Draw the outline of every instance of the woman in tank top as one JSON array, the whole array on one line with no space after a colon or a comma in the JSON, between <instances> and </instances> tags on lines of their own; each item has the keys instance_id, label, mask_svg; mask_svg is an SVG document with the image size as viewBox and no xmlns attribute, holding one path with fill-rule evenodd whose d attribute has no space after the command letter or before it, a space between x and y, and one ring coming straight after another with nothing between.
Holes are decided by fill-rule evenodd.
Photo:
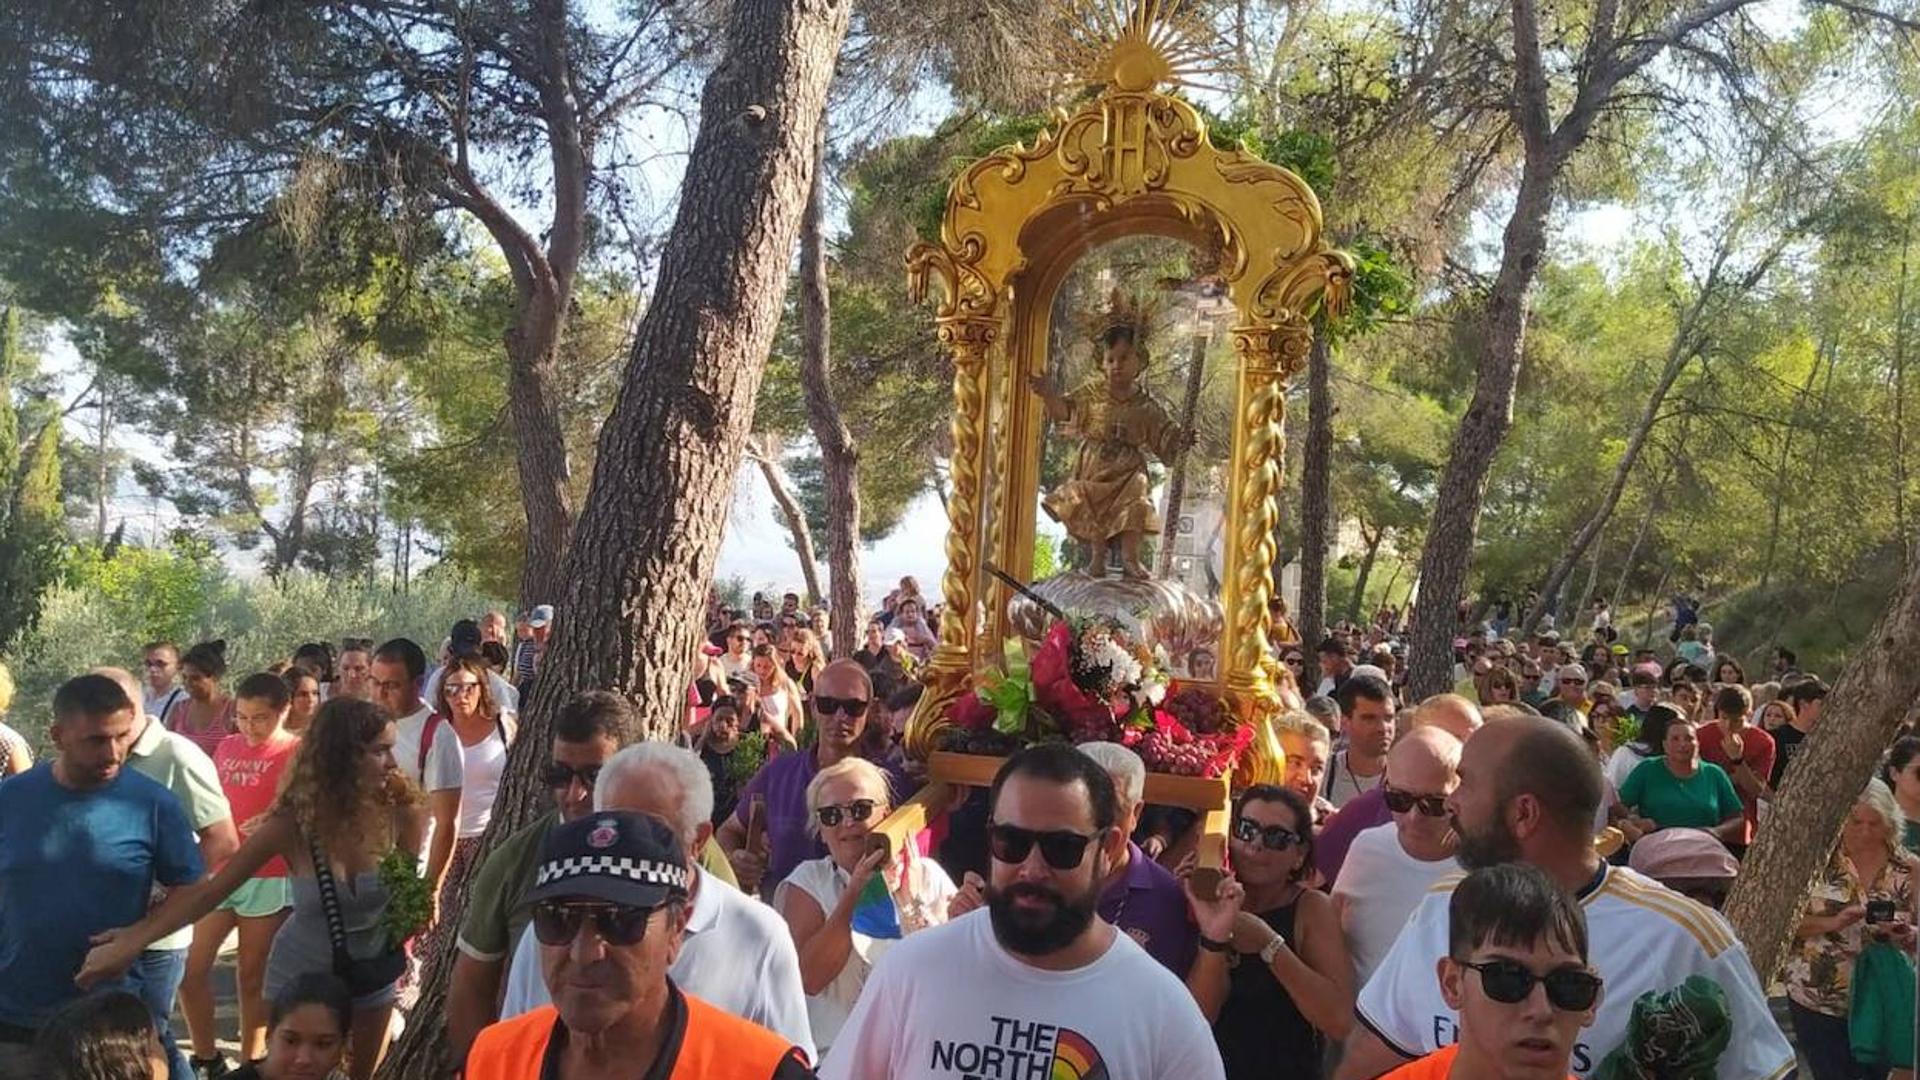
<instances>
[{"instance_id":1,"label":"woman in tank top","mask_svg":"<svg viewBox=\"0 0 1920 1080\"><path fill-rule=\"evenodd\" d=\"M193 645L180 660L180 676L185 695L177 699L162 718L163 726L190 739L212 758L221 742L236 731L234 724L234 701L223 689L221 682L227 672L226 643L223 639Z\"/></svg>"}]
</instances>

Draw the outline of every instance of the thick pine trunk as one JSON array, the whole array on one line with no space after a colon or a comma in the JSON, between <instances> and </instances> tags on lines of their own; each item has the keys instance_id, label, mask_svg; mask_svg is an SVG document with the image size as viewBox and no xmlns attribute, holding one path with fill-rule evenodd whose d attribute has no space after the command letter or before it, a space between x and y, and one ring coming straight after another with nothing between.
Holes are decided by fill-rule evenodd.
<instances>
[{"instance_id":1,"label":"thick pine trunk","mask_svg":"<svg viewBox=\"0 0 1920 1080\"><path fill-rule=\"evenodd\" d=\"M777 440L766 440L768 444L758 448L749 455L760 471L782 517L788 528L810 602L823 596L818 576L818 557L810 526L784 469L779 462L780 450Z\"/></svg>"},{"instance_id":2,"label":"thick pine trunk","mask_svg":"<svg viewBox=\"0 0 1920 1080\"><path fill-rule=\"evenodd\" d=\"M1347 607L1346 620L1360 626L1372 622L1368 616L1363 623L1363 608L1367 586L1376 562L1377 554L1386 534L1386 528L1380 528L1369 535L1363 534L1366 539L1366 548Z\"/></svg>"},{"instance_id":3,"label":"thick pine trunk","mask_svg":"<svg viewBox=\"0 0 1920 1080\"><path fill-rule=\"evenodd\" d=\"M573 520L569 489L570 461L554 392L556 357L564 321L554 304L564 302L563 298L533 296L521 302L519 316L505 339L509 357L508 404L515 440L517 466L526 521L526 546L518 599L523 607L556 602L564 590L562 567Z\"/></svg>"},{"instance_id":4,"label":"thick pine trunk","mask_svg":"<svg viewBox=\"0 0 1920 1080\"><path fill-rule=\"evenodd\" d=\"M1529 308L1529 293L1546 246L1546 226L1552 203L1558 156L1543 149L1528 152L1514 209L1504 232L1502 264L1486 303L1484 339L1477 365L1475 392L1454 437L1422 556L1410 647L1409 693L1415 700L1447 690L1451 683L1451 641L1455 634L1456 611L1473 559L1473 549L1488 476L1495 455L1511 424L1513 403Z\"/></svg>"},{"instance_id":5,"label":"thick pine trunk","mask_svg":"<svg viewBox=\"0 0 1920 1080\"><path fill-rule=\"evenodd\" d=\"M1889 609L1841 674L1825 703L1822 717L1797 754L1754 846L1749 850L1725 911L1765 982L1784 959L1791 931L1854 803L1920 691L1920 666L1910 661L1920 650L1920 560L1910 562Z\"/></svg>"},{"instance_id":6,"label":"thick pine trunk","mask_svg":"<svg viewBox=\"0 0 1920 1080\"><path fill-rule=\"evenodd\" d=\"M818 591L810 557L805 556L810 589L828 601L832 641L824 643L834 656L850 656L857 650L864 625L860 555L861 504L858 483L859 448L842 417L832 391L830 298L824 230L825 169L817 165L802 224L800 256L801 311L803 337L800 371L809 424L820 450L825 490L830 595ZM824 161L825 122L816 154Z\"/></svg>"},{"instance_id":7,"label":"thick pine trunk","mask_svg":"<svg viewBox=\"0 0 1920 1080\"><path fill-rule=\"evenodd\" d=\"M552 717L574 692L614 687L633 699L644 733L655 739L672 734L684 700L688 657L699 634L728 504L687 494L728 489L737 471L766 357L778 323L797 233L816 162L816 131L849 10L844 0L739 0L728 17L723 59L707 82L677 217L662 254L659 290L640 325L616 404L601 434L590 493L569 547L556 626L507 765L484 846L488 851L546 810L551 797L538 775L550 749ZM413 1024L381 1070L387 1080L446 1076L444 1002L452 948L428 958L425 989ZM467 898L462 882L441 917L459 921Z\"/></svg>"},{"instance_id":8,"label":"thick pine trunk","mask_svg":"<svg viewBox=\"0 0 1920 1080\"><path fill-rule=\"evenodd\" d=\"M1302 451L1300 582L1296 623L1305 649L1314 649L1325 634L1326 566L1331 540L1330 478L1332 447L1331 355L1324 329L1318 329L1314 337L1308 356L1308 428Z\"/></svg>"}]
</instances>

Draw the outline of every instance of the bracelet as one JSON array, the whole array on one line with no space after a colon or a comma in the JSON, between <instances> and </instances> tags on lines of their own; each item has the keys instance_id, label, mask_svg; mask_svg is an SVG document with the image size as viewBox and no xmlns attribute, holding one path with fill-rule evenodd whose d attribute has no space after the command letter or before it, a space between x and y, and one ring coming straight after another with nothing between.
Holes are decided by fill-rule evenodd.
<instances>
[{"instance_id":1,"label":"bracelet","mask_svg":"<svg viewBox=\"0 0 1920 1080\"><path fill-rule=\"evenodd\" d=\"M1212 952L1225 954L1233 951L1231 940L1219 941L1209 938L1204 935L1198 935L1198 943L1200 948Z\"/></svg>"},{"instance_id":2,"label":"bracelet","mask_svg":"<svg viewBox=\"0 0 1920 1080\"><path fill-rule=\"evenodd\" d=\"M1289 945L1283 935L1276 931L1274 937L1259 951L1259 959L1270 968L1282 949Z\"/></svg>"}]
</instances>

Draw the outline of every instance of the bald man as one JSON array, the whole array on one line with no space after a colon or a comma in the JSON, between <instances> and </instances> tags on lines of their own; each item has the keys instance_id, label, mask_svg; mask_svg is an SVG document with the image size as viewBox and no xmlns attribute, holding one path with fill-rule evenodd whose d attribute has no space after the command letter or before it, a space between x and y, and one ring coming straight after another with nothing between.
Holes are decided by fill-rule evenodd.
<instances>
[{"instance_id":1,"label":"bald man","mask_svg":"<svg viewBox=\"0 0 1920 1080\"><path fill-rule=\"evenodd\" d=\"M1629 869L1609 866L1594 850L1590 823L1607 787L1599 766L1578 735L1557 722L1533 716L1495 719L1466 742L1455 786L1447 807L1459 835L1457 858L1468 871L1499 863L1525 862L1538 868L1579 899L1588 924L1593 966L1605 981L1605 993L1573 1051L1571 1072L1589 1078L1627 1037L1635 1001L1649 991L1667 991L1697 974L1717 984L1726 994L1733 1031L1713 1073L1729 1080L1758 1080L1786 1075L1794 1067L1794 1052L1772 1017L1764 991L1743 947L1720 915ZM1432 976L1437 962L1450 953L1450 902L1456 879L1449 878L1426 893L1357 999L1357 1015L1336 1080L1368 1080L1457 1041L1459 1020Z\"/></svg>"},{"instance_id":2,"label":"bald man","mask_svg":"<svg viewBox=\"0 0 1920 1080\"><path fill-rule=\"evenodd\" d=\"M1351 845L1361 832L1386 824L1394 818L1387 808L1383 790L1378 787L1350 800L1325 825L1315 838L1314 861L1323 881L1330 886L1336 882ZM1458 694L1444 693L1427 698L1415 708L1406 730L1410 732L1430 727L1438 728L1463 742L1484 723L1480 709L1472 701Z\"/></svg>"},{"instance_id":3,"label":"bald man","mask_svg":"<svg viewBox=\"0 0 1920 1080\"><path fill-rule=\"evenodd\" d=\"M1444 802L1457 783L1461 741L1438 726L1420 727L1394 745L1387 758L1384 800L1391 814L1391 823L1362 831L1352 844L1332 894L1356 973L1355 985L1363 985L1390 949L1397 934L1428 891L1439 880L1459 867L1454 857L1457 841Z\"/></svg>"}]
</instances>

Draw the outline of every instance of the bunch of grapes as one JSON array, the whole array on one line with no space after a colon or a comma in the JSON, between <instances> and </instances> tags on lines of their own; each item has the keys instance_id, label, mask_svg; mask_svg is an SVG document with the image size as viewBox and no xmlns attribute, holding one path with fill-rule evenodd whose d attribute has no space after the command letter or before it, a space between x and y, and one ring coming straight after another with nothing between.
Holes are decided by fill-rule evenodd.
<instances>
[{"instance_id":1,"label":"bunch of grapes","mask_svg":"<svg viewBox=\"0 0 1920 1080\"><path fill-rule=\"evenodd\" d=\"M1019 739L996 730L972 731L960 728L946 730L942 743L942 749L960 753L993 756L1008 756L1020 747Z\"/></svg>"},{"instance_id":2,"label":"bunch of grapes","mask_svg":"<svg viewBox=\"0 0 1920 1080\"><path fill-rule=\"evenodd\" d=\"M1208 774L1208 765L1217 752L1210 738L1205 736L1194 736L1179 728L1161 728L1145 732L1134 748L1150 771L1186 776L1204 776Z\"/></svg>"},{"instance_id":3,"label":"bunch of grapes","mask_svg":"<svg viewBox=\"0 0 1920 1080\"><path fill-rule=\"evenodd\" d=\"M1195 733L1211 733L1220 730L1225 724L1227 717L1224 703L1210 691L1197 687L1188 687L1169 697L1161 707Z\"/></svg>"}]
</instances>

